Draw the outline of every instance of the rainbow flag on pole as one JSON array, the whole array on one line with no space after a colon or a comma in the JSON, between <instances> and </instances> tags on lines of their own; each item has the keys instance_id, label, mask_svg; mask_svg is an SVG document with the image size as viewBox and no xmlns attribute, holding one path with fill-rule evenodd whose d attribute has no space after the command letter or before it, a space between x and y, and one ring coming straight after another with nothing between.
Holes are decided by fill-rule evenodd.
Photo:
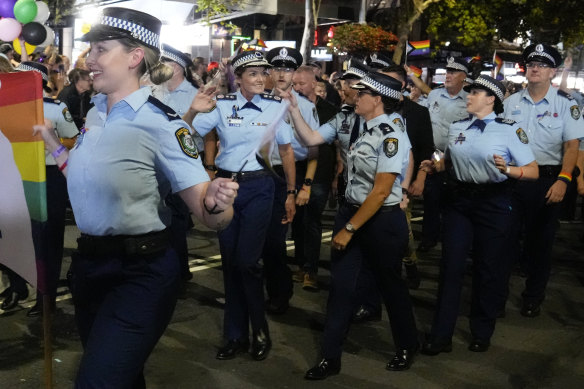
<instances>
[{"instance_id":1,"label":"rainbow flag on pole","mask_svg":"<svg viewBox=\"0 0 584 389\"><path fill-rule=\"evenodd\" d=\"M492 62L495 68L494 73L494 77L499 73L502 67L503 63L502 59L496 54L496 51L495 51L493 56L493 60Z\"/></svg>"},{"instance_id":2,"label":"rainbow flag on pole","mask_svg":"<svg viewBox=\"0 0 584 389\"><path fill-rule=\"evenodd\" d=\"M418 78L422 76L423 72L423 70L415 66L411 65L409 67L410 69L414 74Z\"/></svg>"},{"instance_id":3,"label":"rainbow flag on pole","mask_svg":"<svg viewBox=\"0 0 584 389\"><path fill-rule=\"evenodd\" d=\"M430 53L430 40L426 40L422 41L407 41L406 50L406 55L411 56L426 55Z\"/></svg>"},{"instance_id":4,"label":"rainbow flag on pole","mask_svg":"<svg viewBox=\"0 0 584 389\"><path fill-rule=\"evenodd\" d=\"M35 248L39 249L44 242L44 230L47 219L45 152L44 143L40 135L32 137L32 125L44 123L42 85L41 75L37 72L20 72L18 73L0 74L0 262L13 270L34 286L43 291L44 285L36 274L42 274L43 262L35 254ZM37 263L40 269L37 273Z\"/></svg>"}]
</instances>

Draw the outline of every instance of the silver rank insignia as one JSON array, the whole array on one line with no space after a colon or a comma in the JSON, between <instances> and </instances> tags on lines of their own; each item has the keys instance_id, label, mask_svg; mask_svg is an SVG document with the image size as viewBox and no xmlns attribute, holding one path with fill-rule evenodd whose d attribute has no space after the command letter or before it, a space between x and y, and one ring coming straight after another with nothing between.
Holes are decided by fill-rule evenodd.
<instances>
[{"instance_id":1,"label":"silver rank insignia","mask_svg":"<svg viewBox=\"0 0 584 389\"><path fill-rule=\"evenodd\" d=\"M199 155L198 150L194 142L188 129L182 127L176 131L175 134L179 144L183 152L188 156L192 158L197 159Z\"/></svg>"},{"instance_id":2,"label":"silver rank insignia","mask_svg":"<svg viewBox=\"0 0 584 389\"><path fill-rule=\"evenodd\" d=\"M516 133L520 141L524 144L528 144L528 137L527 135L522 128L520 128L516 130Z\"/></svg>"},{"instance_id":3,"label":"silver rank insignia","mask_svg":"<svg viewBox=\"0 0 584 389\"><path fill-rule=\"evenodd\" d=\"M386 138L384 141L384 151L387 157L390 158L396 155L398 151L398 139L394 138Z\"/></svg>"}]
</instances>

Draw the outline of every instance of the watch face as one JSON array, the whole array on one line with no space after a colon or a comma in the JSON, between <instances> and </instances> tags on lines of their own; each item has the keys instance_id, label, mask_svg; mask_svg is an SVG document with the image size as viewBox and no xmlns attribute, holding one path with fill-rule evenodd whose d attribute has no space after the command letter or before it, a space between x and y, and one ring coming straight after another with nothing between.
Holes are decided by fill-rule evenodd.
<instances>
[{"instance_id":1,"label":"watch face","mask_svg":"<svg viewBox=\"0 0 584 389\"><path fill-rule=\"evenodd\" d=\"M304 185L310 186L312 184L313 180L312 179L308 179L308 178L304 180Z\"/></svg>"},{"instance_id":2,"label":"watch face","mask_svg":"<svg viewBox=\"0 0 584 389\"><path fill-rule=\"evenodd\" d=\"M351 223L347 223L345 226L345 229L350 232L354 232L355 231L354 227Z\"/></svg>"}]
</instances>

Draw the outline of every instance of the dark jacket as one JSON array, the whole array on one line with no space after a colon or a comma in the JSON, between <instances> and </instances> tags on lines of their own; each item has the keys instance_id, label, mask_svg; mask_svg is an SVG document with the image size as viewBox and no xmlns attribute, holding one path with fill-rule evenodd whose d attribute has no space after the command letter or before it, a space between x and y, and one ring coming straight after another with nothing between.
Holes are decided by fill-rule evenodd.
<instances>
[{"instance_id":1,"label":"dark jacket","mask_svg":"<svg viewBox=\"0 0 584 389\"><path fill-rule=\"evenodd\" d=\"M334 144L326 144L326 143L319 146L318 152L319 152L314 180L317 183L325 184L329 187L334 177L336 157L336 152ZM337 114L339 110L331 103L317 96L315 104L320 124L321 126L327 122Z\"/></svg>"},{"instance_id":2,"label":"dark jacket","mask_svg":"<svg viewBox=\"0 0 584 389\"><path fill-rule=\"evenodd\" d=\"M77 90L74 84L70 84L64 88L58 95L58 99L66 104L70 112L77 127L80 129L84 126L87 113L93 105L90 101L91 97L90 92L86 92L80 95Z\"/></svg>"},{"instance_id":3,"label":"dark jacket","mask_svg":"<svg viewBox=\"0 0 584 389\"><path fill-rule=\"evenodd\" d=\"M412 147L412 151L414 159L414 171L412 181L416 179L418 169L416 168L420 165L421 161L430 159L435 149L433 141L432 125L428 109L412 101L408 98L404 97L401 115L404 119L408 136Z\"/></svg>"}]
</instances>

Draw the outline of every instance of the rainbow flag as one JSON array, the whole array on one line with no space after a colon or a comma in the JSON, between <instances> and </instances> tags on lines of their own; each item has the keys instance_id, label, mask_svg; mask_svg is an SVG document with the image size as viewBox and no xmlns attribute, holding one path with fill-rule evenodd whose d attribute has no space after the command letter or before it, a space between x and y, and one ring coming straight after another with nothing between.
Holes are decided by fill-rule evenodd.
<instances>
[{"instance_id":1,"label":"rainbow flag","mask_svg":"<svg viewBox=\"0 0 584 389\"><path fill-rule=\"evenodd\" d=\"M423 73L422 69L419 68L415 66L411 65L409 67L412 72L413 72L415 76L419 78L422 74Z\"/></svg>"},{"instance_id":2,"label":"rainbow flag","mask_svg":"<svg viewBox=\"0 0 584 389\"><path fill-rule=\"evenodd\" d=\"M407 41L406 50L406 55L411 56L413 56L426 55L430 53L430 40L425 40L423 41Z\"/></svg>"},{"instance_id":3,"label":"rainbow flag","mask_svg":"<svg viewBox=\"0 0 584 389\"><path fill-rule=\"evenodd\" d=\"M44 230L47 219L45 153L44 143L40 135L32 136L32 125L44 123L42 85L42 78L39 72L21 72L17 73L0 74L0 237L0 262L13 270L34 286L42 291L45 287L39 284L38 276L44 265L34 252L39 252L44 240ZM37 274L37 263L40 269Z\"/></svg>"},{"instance_id":4,"label":"rainbow flag","mask_svg":"<svg viewBox=\"0 0 584 389\"><path fill-rule=\"evenodd\" d=\"M496 51L495 51L493 56L493 60L492 62L495 67L494 74L495 77L500 71L503 64L503 62L501 58L496 54Z\"/></svg>"}]
</instances>

